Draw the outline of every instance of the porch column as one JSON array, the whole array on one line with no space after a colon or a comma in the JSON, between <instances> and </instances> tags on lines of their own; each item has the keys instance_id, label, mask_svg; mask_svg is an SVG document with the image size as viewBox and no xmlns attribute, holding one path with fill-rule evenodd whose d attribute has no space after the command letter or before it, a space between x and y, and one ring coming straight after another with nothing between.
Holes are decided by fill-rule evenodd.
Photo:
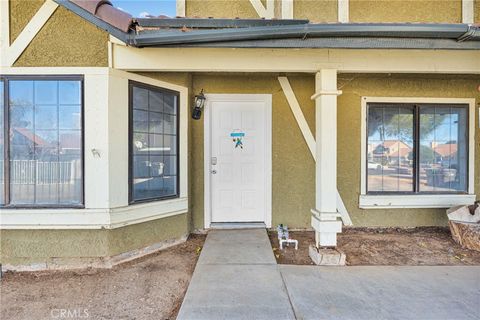
<instances>
[{"instance_id":1,"label":"porch column","mask_svg":"<svg viewBox=\"0 0 480 320\"><path fill-rule=\"evenodd\" d=\"M312 226L315 230L317 248L322 247L335 247L337 243L337 233L341 232L342 222L336 218L340 217L337 211L337 103L337 96L341 94L341 91L337 90L337 70L333 69L323 69L316 73L315 79L316 85L315 84L316 91L312 98L315 102L316 114L316 208L312 210Z\"/></svg>"}]
</instances>

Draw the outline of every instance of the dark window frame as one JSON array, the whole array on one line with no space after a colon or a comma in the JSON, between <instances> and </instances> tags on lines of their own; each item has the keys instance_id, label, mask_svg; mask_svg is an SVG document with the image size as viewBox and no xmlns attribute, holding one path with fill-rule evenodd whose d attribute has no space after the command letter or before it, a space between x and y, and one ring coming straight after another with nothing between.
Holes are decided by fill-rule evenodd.
<instances>
[{"instance_id":1,"label":"dark window frame","mask_svg":"<svg viewBox=\"0 0 480 320\"><path fill-rule=\"evenodd\" d=\"M128 201L129 205L154 202L172 199L176 199L180 197L180 175L182 174L180 168L180 134L181 136L180 127L180 92L132 80L129 80L128 105L129 112L128 115L128 141L129 145L128 150ZM140 88L152 91L171 94L175 95L177 98L176 123L176 171L176 195L162 196L135 200L133 196L133 161L134 154L133 145L133 137L134 133L133 116L134 112L133 103L133 91L134 87Z\"/></svg>"},{"instance_id":2,"label":"dark window frame","mask_svg":"<svg viewBox=\"0 0 480 320\"><path fill-rule=\"evenodd\" d=\"M4 173L4 200L5 204L0 204L0 208L7 209L85 209L85 113L85 88L83 75L0 75L0 79L3 83L4 89ZM81 177L82 181L81 192L81 201L78 205L56 204L10 204L10 167L9 163L10 155L10 138L9 140L10 132L9 113L10 109L9 98L9 81L78 81L80 84L80 102L81 146L80 157L82 173Z\"/></svg>"},{"instance_id":3,"label":"dark window frame","mask_svg":"<svg viewBox=\"0 0 480 320\"><path fill-rule=\"evenodd\" d=\"M364 165L365 175L365 191L366 195L464 195L469 194L469 190L470 186L468 177L470 173L470 152L469 148L470 140L470 122L469 105L464 103L414 103L388 102L384 103L378 102L368 102L366 110L366 124L365 128L366 132L365 136L366 142L365 146L368 146L369 136L368 137L369 127L369 115L370 107L381 106L391 107L406 106L413 108L413 160L413 191L368 191L368 179L369 175L368 166L368 147L364 149L366 161ZM420 138L420 109L423 107L433 107L457 108L461 108L466 110L466 165L467 173L465 191L420 191L420 181L418 172L420 167Z\"/></svg>"}]
</instances>

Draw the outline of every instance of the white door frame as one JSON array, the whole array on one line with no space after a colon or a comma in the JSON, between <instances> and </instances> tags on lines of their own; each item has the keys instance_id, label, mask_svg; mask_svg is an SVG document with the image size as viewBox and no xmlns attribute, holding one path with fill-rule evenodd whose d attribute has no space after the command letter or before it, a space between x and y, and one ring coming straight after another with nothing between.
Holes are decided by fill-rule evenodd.
<instances>
[{"instance_id":1,"label":"white door frame","mask_svg":"<svg viewBox=\"0 0 480 320\"><path fill-rule=\"evenodd\" d=\"M212 216L211 205L211 160L211 123L212 125L210 107L212 102L238 100L245 102L251 101L256 102L261 101L265 103L267 113L265 119L265 142L267 146L265 150L265 179L266 187L265 206L266 210L264 218L264 222L267 228L271 228L272 222L272 94L206 94L206 103L204 111L204 227L207 229L211 227Z\"/></svg>"}]
</instances>

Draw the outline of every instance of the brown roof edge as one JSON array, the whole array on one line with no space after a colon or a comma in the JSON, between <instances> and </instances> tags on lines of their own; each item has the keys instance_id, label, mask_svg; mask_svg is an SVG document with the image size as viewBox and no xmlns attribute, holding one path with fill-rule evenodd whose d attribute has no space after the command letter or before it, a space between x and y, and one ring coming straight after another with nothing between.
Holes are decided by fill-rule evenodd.
<instances>
[{"instance_id":1,"label":"brown roof edge","mask_svg":"<svg viewBox=\"0 0 480 320\"><path fill-rule=\"evenodd\" d=\"M92 14L102 20L118 29L122 30L124 32L128 32L133 22L133 17L129 14L125 12L114 7L110 1L106 0L69 0L71 2Z\"/></svg>"}]
</instances>

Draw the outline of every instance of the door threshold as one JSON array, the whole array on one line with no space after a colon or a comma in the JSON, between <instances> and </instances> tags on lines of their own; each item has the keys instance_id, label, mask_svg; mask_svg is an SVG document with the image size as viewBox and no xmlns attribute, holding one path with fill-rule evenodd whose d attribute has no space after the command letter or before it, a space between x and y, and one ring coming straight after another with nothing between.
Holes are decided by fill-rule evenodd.
<instances>
[{"instance_id":1,"label":"door threshold","mask_svg":"<svg viewBox=\"0 0 480 320\"><path fill-rule=\"evenodd\" d=\"M211 223L210 228L211 229L262 229L266 229L266 227L265 223L261 222L240 222L238 223Z\"/></svg>"}]
</instances>

